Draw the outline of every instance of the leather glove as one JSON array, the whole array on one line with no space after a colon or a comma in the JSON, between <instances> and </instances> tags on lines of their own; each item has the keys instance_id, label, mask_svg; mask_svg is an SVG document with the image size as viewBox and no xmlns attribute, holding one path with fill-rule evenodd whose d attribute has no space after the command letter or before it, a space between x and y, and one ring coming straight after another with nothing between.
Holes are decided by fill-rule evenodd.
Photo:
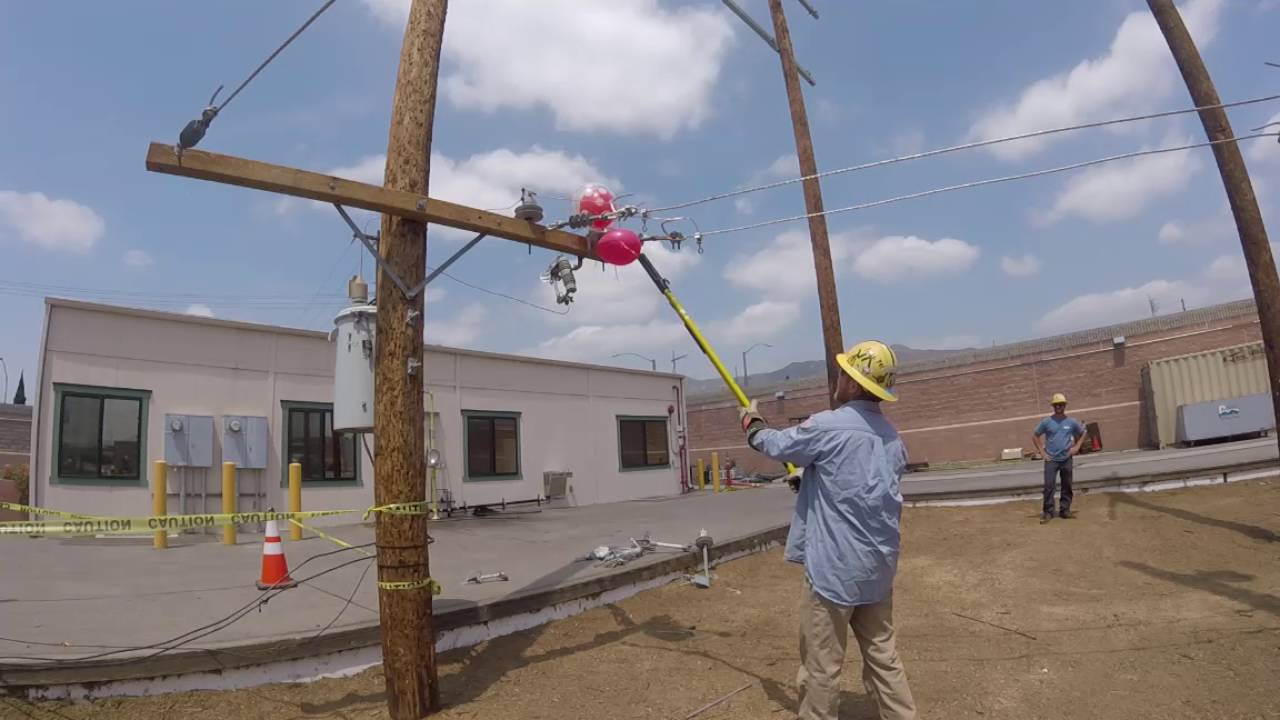
<instances>
[{"instance_id":1,"label":"leather glove","mask_svg":"<svg viewBox=\"0 0 1280 720\"><path fill-rule=\"evenodd\" d=\"M751 400L747 406L739 407L739 415L743 431L750 436L755 431L765 426L765 420L759 412L757 400Z\"/></svg>"},{"instance_id":2,"label":"leather glove","mask_svg":"<svg viewBox=\"0 0 1280 720\"><path fill-rule=\"evenodd\" d=\"M799 493L803 470L801 468L797 468L792 472L788 473L784 478L794 493Z\"/></svg>"}]
</instances>

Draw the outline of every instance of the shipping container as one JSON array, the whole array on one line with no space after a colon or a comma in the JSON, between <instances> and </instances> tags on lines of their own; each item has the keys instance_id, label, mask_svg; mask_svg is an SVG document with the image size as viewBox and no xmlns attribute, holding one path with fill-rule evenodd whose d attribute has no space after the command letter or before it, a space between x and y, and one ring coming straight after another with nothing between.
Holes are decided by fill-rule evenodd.
<instances>
[{"instance_id":1,"label":"shipping container","mask_svg":"<svg viewBox=\"0 0 1280 720\"><path fill-rule=\"evenodd\" d=\"M1159 448L1168 447L1176 442L1178 406L1199 402L1227 400L1270 391L1263 347L1259 342L1152 361L1143 371L1144 400L1150 425L1151 438Z\"/></svg>"}]
</instances>

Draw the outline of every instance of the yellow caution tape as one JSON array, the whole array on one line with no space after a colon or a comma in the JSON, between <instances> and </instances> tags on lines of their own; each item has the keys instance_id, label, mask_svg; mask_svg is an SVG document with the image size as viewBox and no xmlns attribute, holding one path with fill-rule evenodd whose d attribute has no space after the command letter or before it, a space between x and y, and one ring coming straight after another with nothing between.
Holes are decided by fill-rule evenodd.
<instances>
[{"instance_id":1,"label":"yellow caution tape","mask_svg":"<svg viewBox=\"0 0 1280 720\"><path fill-rule=\"evenodd\" d=\"M80 535L145 533L158 531L194 529L225 525L256 524L272 520L283 521L354 513L356 510L322 510L292 513L267 511L256 512L135 517L84 517L59 521L26 521L0 522L0 535Z\"/></svg>"},{"instance_id":2,"label":"yellow caution tape","mask_svg":"<svg viewBox=\"0 0 1280 720\"><path fill-rule=\"evenodd\" d=\"M432 595L437 595L441 593L441 586L434 579L426 578L427 579L416 581L391 582L379 581L377 585L379 589L390 590L412 590L424 588L430 588Z\"/></svg>"},{"instance_id":3,"label":"yellow caution tape","mask_svg":"<svg viewBox=\"0 0 1280 720\"><path fill-rule=\"evenodd\" d=\"M0 509L3 509L37 515L56 516L81 519L93 519L95 516L86 515L55 510L16 503L0 502Z\"/></svg>"},{"instance_id":4,"label":"yellow caution tape","mask_svg":"<svg viewBox=\"0 0 1280 720\"><path fill-rule=\"evenodd\" d=\"M363 548L357 547L341 539L328 534L322 531L291 518L289 522L299 527L308 532L312 533L341 547L354 550L358 553L372 558L375 554L367 551Z\"/></svg>"},{"instance_id":5,"label":"yellow caution tape","mask_svg":"<svg viewBox=\"0 0 1280 720\"><path fill-rule=\"evenodd\" d=\"M37 515L67 518L63 521L12 521L0 522L0 537L7 535L83 535L144 533L168 530L186 530L226 525L257 524L270 520L285 521L359 513L357 509L306 511L293 513L268 511L134 517L92 516L15 503L0 502L0 508ZM429 502L411 502L371 507L364 511L364 517L379 512L404 515L423 515L429 513ZM310 527L305 529L323 537L322 533Z\"/></svg>"},{"instance_id":6,"label":"yellow caution tape","mask_svg":"<svg viewBox=\"0 0 1280 720\"><path fill-rule=\"evenodd\" d=\"M422 502L398 503L372 507L365 511L364 517L366 518L371 514L379 512L391 514L408 515L424 515L429 513L429 503L423 500Z\"/></svg>"}]
</instances>

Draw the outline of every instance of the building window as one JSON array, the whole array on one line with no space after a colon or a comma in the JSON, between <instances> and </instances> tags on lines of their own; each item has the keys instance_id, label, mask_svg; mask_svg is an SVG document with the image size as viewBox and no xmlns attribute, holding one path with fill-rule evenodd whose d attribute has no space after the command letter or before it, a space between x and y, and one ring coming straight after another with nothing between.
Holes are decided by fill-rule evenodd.
<instances>
[{"instance_id":1,"label":"building window","mask_svg":"<svg viewBox=\"0 0 1280 720\"><path fill-rule=\"evenodd\" d=\"M466 480L516 479L520 476L519 455L519 415L514 413L474 412L464 410L466 457Z\"/></svg>"},{"instance_id":2,"label":"building window","mask_svg":"<svg viewBox=\"0 0 1280 720\"><path fill-rule=\"evenodd\" d=\"M55 464L55 481L66 483L137 485L146 484L144 471L146 414L149 393L145 391L55 384L56 419Z\"/></svg>"},{"instance_id":3,"label":"building window","mask_svg":"<svg viewBox=\"0 0 1280 720\"><path fill-rule=\"evenodd\" d=\"M619 445L620 451L620 465L622 469L638 469L668 467L670 463L667 420L662 418L619 417L618 422Z\"/></svg>"},{"instance_id":4,"label":"building window","mask_svg":"<svg viewBox=\"0 0 1280 720\"><path fill-rule=\"evenodd\" d=\"M287 464L295 462L302 464L302 478L304 483L322 485L359 484L359 458L356 433L334 432L332 425L333 413L331 404L285 402L284 407L285 441L285 462L282 470L287 483Z\"/></svg>"}]
</instances>

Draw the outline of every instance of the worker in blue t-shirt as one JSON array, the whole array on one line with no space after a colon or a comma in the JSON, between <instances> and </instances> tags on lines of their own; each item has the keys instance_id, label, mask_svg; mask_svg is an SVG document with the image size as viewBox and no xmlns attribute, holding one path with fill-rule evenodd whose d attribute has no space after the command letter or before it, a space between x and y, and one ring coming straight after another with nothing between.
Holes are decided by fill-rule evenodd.
<instances>
[{"instance_id":1,"label":"worker in blue t-shirt","mask_svg":"<svg viewBox=\"0 0 1280 720\"><path fill-rule=\"evenodd\" d=\"M1057 476L1061 475L1061 488L1058 517L1068 519L1073 517L1070 508L1073 497L1072 483L1073 477L1073 458L1079 451L1085 438L1086 430L1080 422L1066 415L1067 399L1063 393L1055 393L1050 400L1055 414L1041 420L1033 433L1033 441L1044 460L1044 480L1041 524L1046 523L1054 517L1054 495Z\"/></svg>"}]
</instances>

